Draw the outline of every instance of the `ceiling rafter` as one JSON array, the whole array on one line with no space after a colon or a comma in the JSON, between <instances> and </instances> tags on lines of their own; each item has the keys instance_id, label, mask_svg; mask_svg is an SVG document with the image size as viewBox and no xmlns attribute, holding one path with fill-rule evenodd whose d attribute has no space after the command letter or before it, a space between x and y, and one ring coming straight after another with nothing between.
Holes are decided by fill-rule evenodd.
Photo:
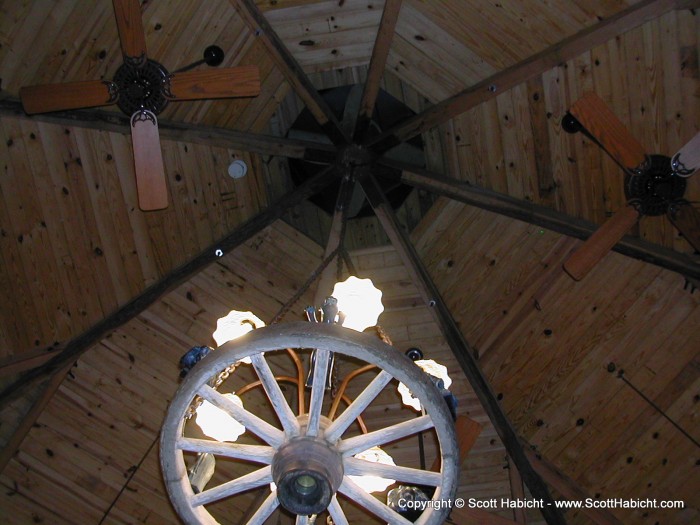
<instances>
[{"instance_id":1,"label":"ceiling rafter","mask_svg":"<svg viewBox=\"0 0 700 525\"><path fill-rule=\"evenodd\" d=\"M254 153L323 162L332 162L336 155L336 148L330 144L234 130L223 128L163 120L159 120L159 134L163 139L243 150ZM121 113L94 109L76 110L39 114L30 116L25 113L20 102L16 100L6 99L0 101L0 117L7 116L54 124L121 133L126 135L130 133L130 118Z\"/></svg>"},{"instance_id":2,"label":"ceiling rafter","mask_svg":"<svg viewBox=\"0 0 700 525\"><path fill-rule=\"evenodd\" d=\"M325 132L335 145L341 145L349 143L349 138L342 128L337 118L326 102L320 95L308 77L261 12L253 0L230 0L230 2L243 19L255 36L261 39L272 59Z\"/></svg>"},{"instance_id":3,"label":"ceiling rafter","mask_svg":"<svg viewBox=\"0 0 700 525\"><path fill-rule=\"evenodd\" d=\"M555 67L621 34L660 16L671 10L689 8L700 4L697 0L643 0L626 9L553 45L526 59L505 69L412 117L377 136L367 143L375 152L380 153L435 127L477 106L534 77L538 76Z\"/></svg>"},{"instance_id":4,"label":"ceiling rafter","mask_svg":"<svg viewBox=\"0 0 700 525\"><path fill-rule=\"evenodd\" d=\"M407 235L400 225L390 205L374 177L368 171L360 176L360 182L364 192L383 228L407 269L425 304L429 306L442 334L472 387L477 397L493 425L509 455L516 465L532 496L545 502L541 511L543 516L549 525L566 524L565 516L556 506L547 485L531 465L519 437L502 408L480 368L467 341L458 327L450 311Z\"/></svg>"},{"instance_id":5,"label":"ceiling rafter","mask_svg":"<svg viewBox=\"0 0 700 525\"><path fill-rule=\"evenodd\" d=\"M385 4L372 53L355 126L353 137L357 140L363 138L368 129L375 106L381 82L389 52L394 35L402 0L387 0Z\"/></svg>"},{"instance_id":6,"label":"ceiling rafter","mask_svg":"<svg viewBox=\"0 0 700 525\"><path fill-rule=\"evenodd\" d=\"M379 159L382 164L402 171L401 182L469 205L545 228L568 236L580 239L587 239L599 226L595 223L574 217L541 205L473 185L457 179L439 175L418 167L387 159ZM700 279L700 263L692 260L689 256L631 236L626 236L612 249L617 252L679 273L685 277Z\"/></svg>"}]
</instances>

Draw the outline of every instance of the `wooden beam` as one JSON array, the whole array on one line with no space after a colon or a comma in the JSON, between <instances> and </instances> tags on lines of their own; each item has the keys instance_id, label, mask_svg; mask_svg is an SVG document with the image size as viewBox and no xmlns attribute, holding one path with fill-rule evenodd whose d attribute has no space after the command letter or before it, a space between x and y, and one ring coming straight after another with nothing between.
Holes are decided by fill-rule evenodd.
<instances>
[{"instance_id":1,"label":"wooden beam","mask_svg":"<svg viewBox=\"0 0 700 525\"><path fill-rule=\"evenodd\" d=\"M50 377L36 390L40 391L38 395L31 404L29 409L19 422L11 435L0 451L0 473L2 472L20 446L24 439L51 399L60 386L72 365L72 363L57 371Z\"/></svg>"},{"instance_id":2,"label":"wooden beam","mask_svg":"<svg viewBox=\"0 0 700 525\"><path fill-rule=\"evenodd\" d=\"M336 171L332 166L323 170L294 190L288 193L259 214L244 223L227 235L204 250L185 264L175 269L113 313L67 343L61 352L44 364L22 374L13 382L0 392L0 408L21 395L38 380L52 374L77 359L88 349L111 332L135 317L154 303L164 295L221 257L250 239L284 215L286 211L322 190L336 179Z\"/></svg>"},{"instance_id":3,"label":"wooden beam","mask_svg":"<svg viewBox=\"0 0 700 525\"><path fill-rule=\"evenodd\" d=\"M159 120L159 131L161 139L194 143L242 150L267 155L278 156L330 163L336 159L336 147L330 144L281 137L185 123ZM126 134L130 134L130 118L121 113L94 109L63 111L29 116L24 111L20 102L16 100L6 99L0 101L0 117L14 117L66 126L72 126Z\"/></svg>"},{"instance_id":4,"label":"wooden beam","mask_svg":"<svg viewBox=\"0 0 700 525\"><path fill-rule=\"evenodd\" d=\"M353 135L356 140L362 139L367 131L374 109L379 90L380 84L393 38L402 0L387 0L384 6L383 12L373 50L360 104L359 112L355 130Z\"/></svg>"},{"instance_id":5,"label":"wooden beam","mask_svg":"<svg viewBox=\"0 0 700 525\"><path fill-rule=\"evenodd\" d=\"M579 485L572 480L556 467L547 461L534 451L531 447L524 445L524 451L535 471L560 494L567 499L571 501L585 501L589 496ZM590 508L582 506L580 511L598 525L622 525L622 522L606 509Z\"/></svg>"},{"instance_id":6,"label":"wooden beam","mask_svg":"<svg viewBox=\"0 0 700 525\"><path fill-rule=\"evenodd\" d=\"M394 146L443 123L494 97L575 57L595 47L603 44L616 36L657 18L670 10L688 7L690 2L682 0L642 0L610 17L571 36L516 64L507 68L416 115L379 135L367 144L377 153L386 151Z\"/></svg>"},{"instance_id":7,"label":"wooden beam","mask_svg":"<svg viewBox=\"0 0 700 525\"><path fill-rule=\"evenodd\" d=\"M525 493L522 479L512 459L508 456L508 464L509 482L511 493L511 499L521 501L525 499ZM524 508L514 508L513 511L514 521L520 524L524 524L527 522L526 513Z\"/></svg>"},{"instance_id":8,"label":"wooden beam","mask_svg":"<svg viewBox=\"0 0 700 525\"><path fill-rule=\"evenodd\" d=\"M586 239L599 228L597 224L570 216L552 209L490 190L474 186L466 182L432 173L421 168L390 160L380 159L380 163L402 171L401 181L409 185L483 209L545 228L577 239ZM696 279L700 279L700 265L686 255L631 236L626 236L614 246L613 250L624 255L679 273L685 277Z\"/></svg>"},{"instance_id":9,"label":"wooden beam","mask_svg":"<svg viewBox=\"0 0 700 525\"><path fill-rule=\"evenodd\" d=\"M542 514L549 525L566 524L563 513L557 508L546 484L530 464L518 435L508 419L479 366L469 345L462 334L437 288L417 253L407 234L400 225L390 205L377 182L369 172L365 172L360 179L361 185L377 217L425 302L430 308L446 341L456 358L470 383L476 395L499 435L508 453L512 457L533 497L544 502Z\"/></svg>"},{"instance_id":10,"label":"wooden beam","mask_svg":"<svg viewBox=\"0 0 700 525\"><path fill-rule=\"evenodd\" d=\"M349 143L349 139L343 130L337 118L326 102L320 95L308 77L263 15L253 0L230 0L230 2L246 23L252 32L260 39L270 54L272 59L317 121L334 144L341 145Z\"/></svg>"},{"instance_id":11,"label":"wooden beam","mask_svg":"<svg viewBox=\"0 0 700 525\"><path fill-rule=\"evenodd\" d=\"M47 349L35 349L5 358L0 360L0 378L19 374L24 371L39 366L55 356L59 349L55 348Z\"/></svg>"}]
</instances>

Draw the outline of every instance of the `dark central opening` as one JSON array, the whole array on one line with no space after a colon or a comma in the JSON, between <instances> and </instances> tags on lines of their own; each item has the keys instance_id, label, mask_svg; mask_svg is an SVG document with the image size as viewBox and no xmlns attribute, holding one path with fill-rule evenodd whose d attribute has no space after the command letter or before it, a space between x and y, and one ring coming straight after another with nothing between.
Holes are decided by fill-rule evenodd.
<instances>
[{"instance_id":1,"label":"dark central opening","mask_svg":"<svg viewBox=\"0 0 700 525\"><path fill-rule=\"evenodd\" d=\"M402 102L380 89L366 139L369 139L416 114ZM356 117L363 86L350 85L324 90L320 93L349 135L352 121ZM398 182L400 171L377 164L373 164L372 171L393 209L399 209L414 188ZM309 110L304 108L287 132L287 137L326 143L330 141ZM425 167L422 138L418 136L385 153L384 156L407 162L421 167ZM324 169L326 165L298 159L288 159L293 183L298 186ZM361 145L352 144L339 153L338 162L346 166L361 165L368 162L369 154ZM340 184L338 181L311 198L311 202L330 214L334 212ZM352 217L366 217L374 215L371 207L367 201L353 209Z\"/></svg>"}]
</instances>

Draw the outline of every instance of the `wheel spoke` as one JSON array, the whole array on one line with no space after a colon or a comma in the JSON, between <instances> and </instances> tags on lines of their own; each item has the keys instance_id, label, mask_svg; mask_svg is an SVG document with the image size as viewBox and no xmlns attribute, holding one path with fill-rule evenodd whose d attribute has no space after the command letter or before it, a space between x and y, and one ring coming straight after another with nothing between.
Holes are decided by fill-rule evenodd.
<instances>
[{"instance_id":1,"label":"wheel spoke","mask_svg":"<svg viewBox=\"0 0 700 525\"><path fill-rule=\"evenodd\" d=\"M299 424L280 388L262 352L251 356L253 365L272 406L276 413L286 433L292 436L299 434Z\"/></svg>"},{"instance_id":2,"label":"wheel spoke","mask_svg":"<svg viewBox=\"0 0 700 525\"><path fill-rule=\"evenodd\" d=\"M309 416L306 434L310 436L315 436L318 434L324 394L329 357L329 350L316 350L309 409Z\"/></svg>"},{"instance_id":3,"label":"wheel spoke","mask_svg":"<svg viewBox=\"0 0 700 525\"><path fill-rule=\"evenodd\" d=\"M365 475L373 476L420 485L427 485L437 487L441 485L442 475L438 472L392 465L385 465L352 457L348 457L343 460L345 474L348 475L360 476Z\"/></svg>"},{"instance_id":4,"label":"wheel spoke","mask_svg":"<svg viewBox=\"0 0 700 525\"><path fill-rule=\"evenodd\" d=\"M284 436L283 432L258 417L230 400L208 385L204 383L197 393L205 399L226 412L232 417L242 424L249 430L272 446L277 447L283 442Z\"/></svg>"},{"instance_id":5,"label":"wheel spoke","mask_svg":"<svg viewBox=\"0 0 700 525\"><path fill-rule=\"evenodd\" d=\"M200 439L181 437L177 440L176 447L185 451L203 453L209 453L214 455L255 462L266 464L270 464L275 453L275 449L271 447L267 446L248 445L235 443L229 443Z\"/></svg>"},{"instance_id":6,"label":"wheel spoke","mask_svg":"<svg viewBox=\"0 0 700 525\"><path fill-rule=\"evenodd\" d=\"M353 501L358 503L373 514L392 525L413 525L411 522L365 491L346 476L345 475L339 491Z\"/></svg>"},{"instance_id":7,"label":"wheel spoke","mask_svg":"<svg viewBox=\"0 0 700 525\"><path fill-rule=\"evenodd\" d=\"M272 481L271 467L268 465L258 470L222 484L218 486L195 495L191 499L191 505L194 507L208 504L222 499L231 496L268 484Z\"/></svg>"},{"instance_id":8,"label":"wheel spoke","mask_svg":"<svg viewBox=\"0 0 700 525\"><path fill-rule=\"evenodd\" d=\"M309 521L309 516L303 515L297 515L295 522L295 525L308 525Z\"/></svg>"},{"instance_id":9,"label":"wheel spoke","mask_svg":"<svg viewBox=\"0 0 700 525\"><path fill-rule=\"evenodd\" d=\"M386 385L392 379L392 375L385 371L381 371L374 379L356 398L346 409L327 429L325 435L327 440L332 442L338 439L359 415L367 408Z\"/></svg>"},{"instance_id":10,"label":"wheel spoke","mask_svg":"<svg viewBox=\"0 0 700 525\"><path fill-rule=\"evenodd\" d=\"M328 508L328 511L333 521L334 525L349 525L347 518L337 499L337 495L334 495Z\"/></svg>"},{"instance_id":11,"label":"wheel spoke","mask_svg":"<svg viewBox=\"0 0 700 525\"><path fill-rule=\"evenodd\" d=\"M429 415L425 415L398 424L375 431L357 436L341 441L338 447L343 456L351 456L375 446L385 444L433 427L434 425Z\"/></svg>"},{"instance_id":12,"label":"wheel spoke","mask_svg":"<svg viewBox=\"0 0 700 525\"><path fill-rule=\"evenodd\" d=\"M247 523L247 525L262 525L273 512L280 505L275 491L272 491Z\"/></svg>"}]
</instances>

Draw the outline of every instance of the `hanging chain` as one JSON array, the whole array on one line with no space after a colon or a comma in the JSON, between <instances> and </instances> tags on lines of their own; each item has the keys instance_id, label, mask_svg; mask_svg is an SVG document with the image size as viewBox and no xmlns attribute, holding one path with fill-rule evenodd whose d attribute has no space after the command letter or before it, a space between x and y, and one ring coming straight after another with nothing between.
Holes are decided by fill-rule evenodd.
<instances>
[{"instance_id":1,"label":"hanging chain","mask_svg":"<svg viewBox=\"0 0 700 525\"><path fill-rule=\"evenodd\" d=\"M235 370L239 365L240 362L236 362L222 370L216 377L211 385L217 391L220 386ZM187 420L194 416L197 410L204 400L200 395L196 395L189 407L185 416L185 420Z\"/></svg>"}]
</instances>

